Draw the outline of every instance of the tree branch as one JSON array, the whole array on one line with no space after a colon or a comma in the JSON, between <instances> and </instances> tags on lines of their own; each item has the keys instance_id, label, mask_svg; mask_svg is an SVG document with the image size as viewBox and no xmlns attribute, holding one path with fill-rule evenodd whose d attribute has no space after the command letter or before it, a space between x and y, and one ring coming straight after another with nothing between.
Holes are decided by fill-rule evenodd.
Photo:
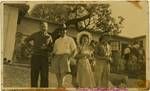
<instances>
[{"instance_id":1,"label":"tree branch","mask_svg":"<svg viewBox=\"0 0 150 91\"><path fill-rule=\"evenodd\" d=\"M86 15L82 17L74 19L73 19L66 21L66 25L68 25L68 26L72 24L75 24L79 22L89 18L90 16L91 18L91 14L87 14L89 15Z\"/></svg>"}]
</instances>

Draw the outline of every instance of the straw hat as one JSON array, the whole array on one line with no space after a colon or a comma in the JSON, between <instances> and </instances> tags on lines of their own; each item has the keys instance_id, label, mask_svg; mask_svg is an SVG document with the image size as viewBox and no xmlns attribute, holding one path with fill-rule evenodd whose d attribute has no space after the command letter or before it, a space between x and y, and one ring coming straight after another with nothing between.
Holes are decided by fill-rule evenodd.
<instances>
[{"instance_id":1,"label":"straw hat","mask_svg":"<svg viewBox=\"0 0 150 91\"><path fill-rule=\"evenodd\" d=\"M81 45L80 42L82 36L85 35L89 38L89 43L87 44L90 44L92 40L92 37L90 33L86 31L81 31L83 32L78 33L77 37L77 41L78 45Z\"/></svg>"}]
</instances>

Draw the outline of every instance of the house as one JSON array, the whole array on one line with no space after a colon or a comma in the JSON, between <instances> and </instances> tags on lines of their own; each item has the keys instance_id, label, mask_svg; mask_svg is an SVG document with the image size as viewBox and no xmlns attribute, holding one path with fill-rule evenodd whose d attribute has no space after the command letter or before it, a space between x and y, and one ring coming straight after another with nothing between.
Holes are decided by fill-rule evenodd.
<instances>
[{"instance_id":1,"label":"house","mask_svg":"<svg viewBox=\"0 0 150 91\"><path fill-rule=\"evenodd\" d=\"M25 4L18 4L12 3L14 4L8 3L2 3L3 7L4 7L3 12L4 13L3 20L4 18L3 23L4 21L3 26L3 32L2 30L3 36L2 34L3 38L3 58L6 60L11 61L13 56L14 47L15 43L15 38L17 27L21 19L26 13L29 8L29 6Z\"/></svg>"}]
</instances>

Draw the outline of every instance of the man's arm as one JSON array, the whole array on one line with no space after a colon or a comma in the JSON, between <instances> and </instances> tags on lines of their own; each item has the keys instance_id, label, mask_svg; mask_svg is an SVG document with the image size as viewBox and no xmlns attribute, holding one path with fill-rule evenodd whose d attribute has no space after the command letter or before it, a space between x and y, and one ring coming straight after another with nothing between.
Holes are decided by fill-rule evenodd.
<instances>
[{"instance_id":1,"label":"man's arm","mask_svg":"<svg viewBox=\"0 0 150 91\"><path fill-rule=\"evenodd\" d=\"M48 51L51 52L52 52L53 48L53 41L51 36L50 34L48 40L47 38L47 43L46 43L48 46Z\"/></svg>"},{"instance_id":2,"label":"man's arm","mask_svg":"<svg viewBox=\"0 0 150 91\"><path fill-rule=\"evenodd\" d=\"M51 44L53 41L51 34L50 34L47 32L45 32L44 35L48 37L47 41L46 42L47 45Z\"/></svg>"},{"instance_id":3,"label":"man's arm","mask_svg":"<svg viewBox=\"0 0 150 91\"><path fill-rule=\"evenodd\" d=\"M56 40L53 45L52 55L53 53L53 56L56 52L57 40Z\"/></svg>"},{"instance_id":4,"label":"man's arm","mask_svg":"<svg viewBox=\"0 0 150 91\"><path fill-rule=\"evenodd\" d=\"M25 44L30 44L30 41L34 40L35 33L31 35L24 40L25 42Z\"/></svg>"}]
</instances>

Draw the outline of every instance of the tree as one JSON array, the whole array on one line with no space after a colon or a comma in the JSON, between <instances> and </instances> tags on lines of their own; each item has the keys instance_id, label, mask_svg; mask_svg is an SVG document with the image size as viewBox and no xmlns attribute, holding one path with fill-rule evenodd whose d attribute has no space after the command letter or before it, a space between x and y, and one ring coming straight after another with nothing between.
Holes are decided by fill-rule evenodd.
<instances>
[{"instance_id":1,"label":"tree","mask_svg":"<svg viewBox=\"0 0 150 91\"><path fill-rule=\"evenodd\" d=\"M31 12L31 16L40 18L48 20L51 22L56 22L54 23L62 24L64 23L68 26L66 27L73 26L79 31L84 31L84 30L92 32L97 32L109 34L114 35L112 34L117 34L121 32L122 24L124 18L120 16L116 19L115 18L111 16L112 12L109 4L39 4L35 6Z\"/></svg>"}]
</instances>

